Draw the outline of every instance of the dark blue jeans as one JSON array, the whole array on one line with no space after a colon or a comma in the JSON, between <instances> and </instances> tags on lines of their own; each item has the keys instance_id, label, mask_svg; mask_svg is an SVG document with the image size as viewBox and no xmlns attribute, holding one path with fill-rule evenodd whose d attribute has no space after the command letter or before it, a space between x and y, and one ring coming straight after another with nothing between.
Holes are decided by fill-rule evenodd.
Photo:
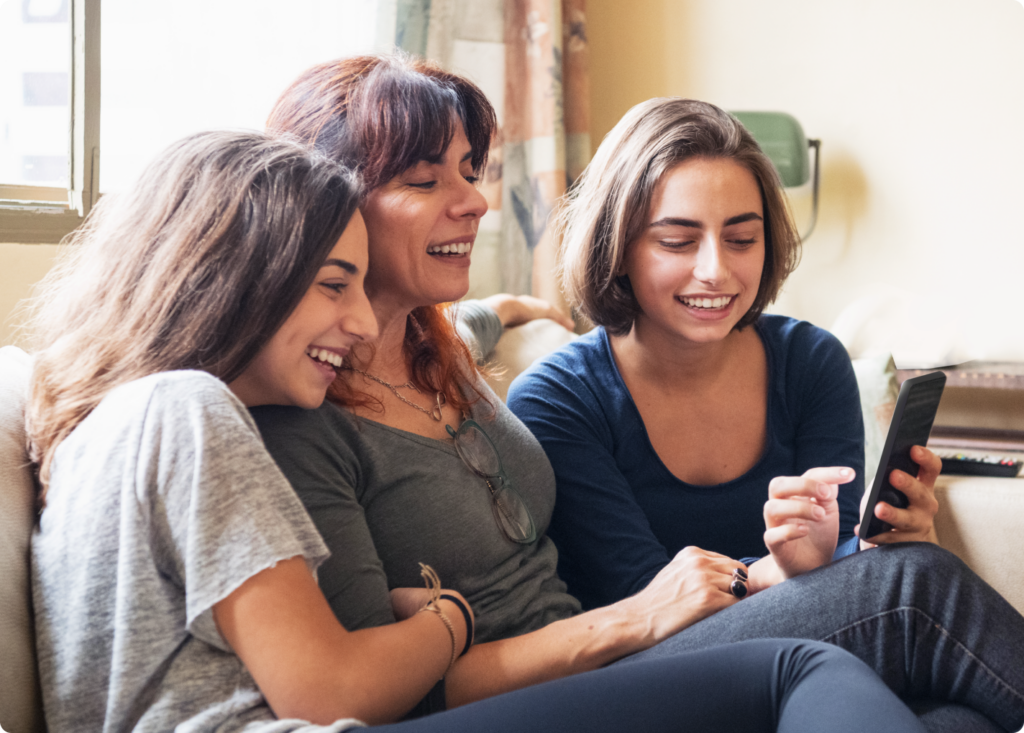
<instances>
[{"instance_id":1,"label":"dark blue jeans","mask_svg":"<svg viewBox=\"0 0 1024 733\"><path fill-rule=\"evenodd\" d=\"M695 733L821 733L869 733L873 731L925 733L920 721L865 664L836 647L815 642L776 639L744 642L632 664L613 666L508 693L456 709L373 729L397 733L603 733L691 731Z\"/></svg>"},{"instance_id":2,"label":"dark blue jeans","mask_svg":"<svg viewBox=\"0 0 1024 733\"><path fill-rule=\"evenodd\" d=\"M1024 724L1024 617L951 553L928 543L905 543L861 552L747 598L646 651L619 661L616 667L741 640L767 638L803 638L828 642L851 652L878 673L887 686L905 701L929 705L924 719L932 730L1018 731Z\"/></svg>"}]
</instances>

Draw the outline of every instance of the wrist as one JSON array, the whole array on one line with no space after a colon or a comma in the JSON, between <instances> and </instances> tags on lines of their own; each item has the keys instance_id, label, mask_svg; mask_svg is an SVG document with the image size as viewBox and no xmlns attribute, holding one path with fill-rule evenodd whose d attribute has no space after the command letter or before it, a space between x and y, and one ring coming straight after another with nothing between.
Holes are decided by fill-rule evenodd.
<instances>
[{"instance_id":1,"label":"wrist","mask_svg":"<svg viewBox=\"0 0 1024 733\"><path fill-rule=\"evenodd\" d=\"M548 628L565 639L573 639L574 652L571 667L575 672L598 668L628 655L653 646L658 641L651 614L645 611L644 606L636 601L634 596L601 608L594 609L574 617L553 624Z\"/></svg>"},{"instance_id":2,"label":"wrist","mask_svg":"<svg viewBox=\"0 0 1024 733\"><path fill-rule=\"evenodd\" d=\"M642 592L624 599L600 610L606 610L612 617L612 623L617 632L615 636L615 642L623 654L633 653L653 646L671 634L661 621L666 614Z\"/></svg>"},{"instance_id":3,"label":"wrist","mask_svg":"<svg viewBox=\"0 0 1024 733\"><path fill-rule=\"evenodd\" d=\"M444 602L447 604L455 607L455 612L452 618L458 615L462 616L464 628L464 641L459 656L464 656L469 650L474 641L475 627L474 618L468 603L462 598L451 593L444 593L440 595L438 603Z\"/></svg>"},{"instance_id":4,"label":"wrist","mask_svg":"<svg viewBox=\"0 0 1024 733\"><path fill-rule=\"evenodd\" d=\"M786 579L781 569L776 562L773 556L767 555L748 566L748 591L752 595L773 586Z\"/></svg>"},{"instance_id":5,"label":"wrist","mask_svg":"<svg viewBox=\"0 0 1024 733\"><path fill-rule=\"evenodd\" d=\"M442 679L451 669L458 657L459 642L457 637L456 624L438 601L432 601L419 610L422 612L427 612L427 614L436 616L443 624L447 632L450 642L450 657L443 674L441 675Z\"/></svg>"}]
</instances>

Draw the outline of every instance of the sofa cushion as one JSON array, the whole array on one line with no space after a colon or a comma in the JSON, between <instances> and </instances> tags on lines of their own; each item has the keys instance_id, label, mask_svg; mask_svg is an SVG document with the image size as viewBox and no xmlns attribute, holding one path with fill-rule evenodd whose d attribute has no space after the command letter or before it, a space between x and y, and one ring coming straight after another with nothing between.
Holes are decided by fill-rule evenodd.
<instances>
[{"instance_id":1,"label":"sofa cushion","mask_svg":"<svg viewBox=\"0 0 1024 733\"><path fill-rule=\"evenodd\" d=\"M27 455L24 425L24 410L31 365L30 356L14 346L0 347L0 728L17 733L43 730L32 629L29 577L29 541L34 523L34 485Z\"/></svg>"},{"instance_id":2,"label":"sofa cushion","mask_svg":"<svg viewBox=\"0 0 1024 733\"><path fill-rule=\"evenodd\" d=\"M536 360L571 342L578 336L553 320L547 319L536 319L520 326L506 329L492 353L487 359L487 365L491 368L485 379L501 400L506 400L509 387L514 378L527 368Z\"/></svg>"},{"instance_id":3,"label":"sofa cushion","mask_svg":"<svg viewBox=\"0 0 1024 733\"><path fill-rule=\"evenodd\" d=\"M935 527L942 547L954 553L1004 597L1020 612L1024 614L1024 573L1021 569L1020 559L1024 544L1021 535L1021 520L1024 516L1024 478L1000 478L973 476L941 475L936 482L935 493L941 507L935 519Z\"/></svg>"}]
</instances>

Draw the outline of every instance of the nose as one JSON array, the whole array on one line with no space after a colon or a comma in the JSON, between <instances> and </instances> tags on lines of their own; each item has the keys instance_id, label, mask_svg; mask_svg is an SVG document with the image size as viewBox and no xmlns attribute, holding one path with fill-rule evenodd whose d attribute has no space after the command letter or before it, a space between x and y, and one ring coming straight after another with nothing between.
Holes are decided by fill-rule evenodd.
<instances>
[{"instance_id":1,"label":"nose","mask_svg":"<svg viewBox=\"0 0 1024 733\"><path fill-rule=\"evenodd\" d=\"M461 219L465 218L474 219L479 219L485 214L488 208L487 201L476 185L465 179L460 177L461 183L457 188L453 196L450 211L452 218Z\"/></svg>"},{"instance_id":2,"label":"nose","mask_svg":"<svg viewBox=\"0 0 1024 733\"><path fill-rule=\"evenodd\" d=\"M728 276L728 270L723 255L722 244L719 235L709 232L701 241L697 254L697 260L693 275L699 280L712 285L717 285L725 281Z\"/></svg>"},{"instance_id":3,"label":"nose","mask_svg":"<svg viewBox=\"0 0 1024 733\"><path fill-rule=\"evenodd\" d=\"M365 291L362 286L354 286L350 291L353 296L344 306L340 319L340 325L343 331L363 342L372 341L376 339L379 333L377 320Z\"/></svg>"}]
</instances>

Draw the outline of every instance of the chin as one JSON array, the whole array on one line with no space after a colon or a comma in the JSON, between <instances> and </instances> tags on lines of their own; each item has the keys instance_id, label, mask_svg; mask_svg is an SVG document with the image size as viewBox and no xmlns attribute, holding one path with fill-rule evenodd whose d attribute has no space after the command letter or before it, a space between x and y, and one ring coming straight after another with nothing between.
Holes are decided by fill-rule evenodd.
<instances>
[{"instance_id":1,"label":"chin","mask_svg":"<svg viewBox=\"0 0 1024 733\"><path fill-rule=\"evenodd\" d=\"M309 410L318 408L322 405L326 398L326 390L324 391L312 391L297 395L293 395L290 405Z\"/></svg>"},{"instance_id":2,"label":"chin","mask_svg":"<svg viewBox=\"0 0 1024 733\"><path fill-rule=\"evenodd\" d=\"M469 290L468 278L465 283L461 283L456 286L454 284L450 287L446 287L443 291L431 294L428 305L439 305L441 304L455 302L465 297Z\"/></svg>"}]
</instances>

